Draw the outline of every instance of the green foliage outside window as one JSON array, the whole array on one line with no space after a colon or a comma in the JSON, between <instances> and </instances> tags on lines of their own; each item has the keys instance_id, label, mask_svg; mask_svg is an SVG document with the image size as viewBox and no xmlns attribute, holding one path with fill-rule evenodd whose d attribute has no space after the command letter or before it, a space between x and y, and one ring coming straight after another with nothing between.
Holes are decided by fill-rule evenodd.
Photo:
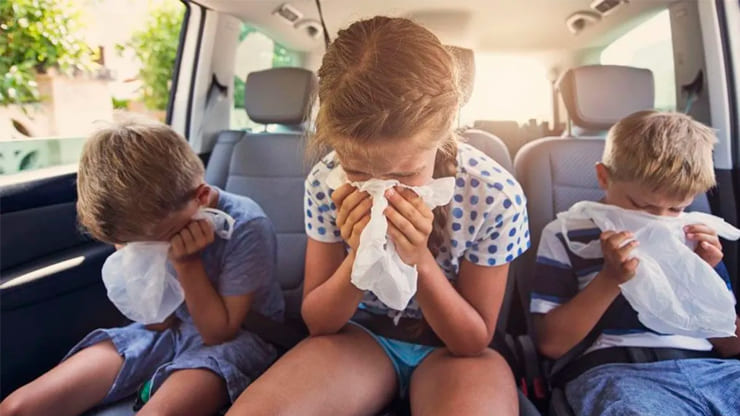
<instances>
[{"instance_id":1,"label":"green foliage outside window","mask_svg":"<svg viewBox=\"0 0 740 416\"><path fill-rule=\"evenodd\" d=\"M71 74L77 71L88 71L94 68L95 53L83 40L80 35L82 26L79 7L71 0L0 0L0 105L31 103L40 101L39 93L35 80L36 73L44 73L53 68L62 73Z\"/></svg>"},{"instance_id":2,"label":"green foliage outside window","mask_svg":"<svg viewBox=\"0 0 740 416\"><path fill-rule=\"evenodd\" d=\"M297 54L274 41L272 63L272 67L287 67L296 66L298 61ZM245 98L244 94L245 80L238 76L234 76L234 108L244 108L244 104ZM256 28L248 24L242 24L239 40L241 42L245 40L251 33L259 33Z\"/></svg>"},{"instance_id":3,"label":"green foliage outside window","mask_svg":"<svg viewBox=\"0 0 740 416\"><path fill-rule=\"evenodd\" d=\"M132 37L124 46L131 47L141 64L138 75L143 84L141 98L146 107L152 110L165 110L169 99L169 94L184 12L184 7L180 2L168 1L160 4L151 10L143 29L134 33Z\"/></svg>"}]
</instances>

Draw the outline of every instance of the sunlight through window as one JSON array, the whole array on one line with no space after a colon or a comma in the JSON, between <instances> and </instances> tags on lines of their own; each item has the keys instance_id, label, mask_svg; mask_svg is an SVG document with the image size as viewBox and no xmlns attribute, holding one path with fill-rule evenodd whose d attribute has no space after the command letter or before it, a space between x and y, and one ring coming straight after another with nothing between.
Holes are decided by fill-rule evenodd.
<instances>
[{"instance_id":1,"label":"sunlight through window","mask_svg":"<svg viewBox=\"0 0 740 416\"><path fill-rule=\"evenodd\" d=\"M536 119L540 121L550 121L552 117L551 86L547 78L547 70L541 63L532 58L521 56L478 53L476 57L476 71L474 91L470 100L461 113L461 123L466 124L471 124L476 120L510 120L522 123L526 122L530 119Z\"/></svg>"},{"instance_id":2,"label":"sunlight through window","mask_svg":"<svg viewBox=\"0 0 740 416\"><path fill-rule=\"evenodd\" d=\"M675 75L669 11L665 10L639 25L605 48L601 55L601 64L618 65L624 65L649 69L653 72L655 83L655 107L662 110L675 110L676 104Z\"/></svg>"}]
</instances>

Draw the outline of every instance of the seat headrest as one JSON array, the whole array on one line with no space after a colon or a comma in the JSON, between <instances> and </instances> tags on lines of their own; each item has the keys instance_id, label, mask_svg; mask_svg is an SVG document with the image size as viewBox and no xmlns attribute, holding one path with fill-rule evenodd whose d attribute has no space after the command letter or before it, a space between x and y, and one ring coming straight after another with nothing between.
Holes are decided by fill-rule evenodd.
<instances>
[{"instance_id":1,"label":"seat headrest","mask_svg":"<svg viewBox=\"0 0 740 416\"><path fill-rule=\"evenodd\" d=\"M456 65L458 80L458 84L462 95L460 106L464 106L468 102L472 95L475 81L475 62L473 50L461 47L445 45L445 47L452 56Z\"/></svg>"},{"instance_id":2,"label":"seat headrest","mask_svg":"<svg viewBox=\"0 0 740 416\"><path fill-rule=\"evenodd\" d=\"M298 125L306 120L317 83L317 79L313 72L302 68L273 68L248 74L245 85L245 109L250 119L256 123L269 124Z\"/></svg>"},{"instance_id":3,"label":"seat headrest","mask_svg":"<svg viewBox=\"0 0 740 416\"><path fill-rule=\"evenodd\" d=\"M592 65L573 68L565 72L558 82L558 87L571 120L577 126L590 131L606 130L622 118L637 111L654 108L654 86L653 75L651 70L624 66L608 65Z\"/></svg>"}]
</instances>

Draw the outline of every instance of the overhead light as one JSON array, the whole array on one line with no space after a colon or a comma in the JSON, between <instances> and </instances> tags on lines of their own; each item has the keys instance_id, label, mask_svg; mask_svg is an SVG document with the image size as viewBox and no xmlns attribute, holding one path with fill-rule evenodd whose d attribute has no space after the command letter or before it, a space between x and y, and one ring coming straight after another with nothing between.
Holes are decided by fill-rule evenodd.
<instances>
[{"instance_id":1,"label":"overhead light","mask_svg":"<svg viewBox=\"0 0 740 416\"><path fill-rule=\"evenodd\" d=\"M577 35L583 30L587 27L595 24L600 21L601 17L598 13L587 11L578 11L569 16L566 20L566 25L571 33L574 35Z\"/></svg>"},{"instance_id":2,"label":"overhead light","mask_svg":"<svg viewBox=\"0 0 740 416\"><path fill-rule=\"evenodd\" d=\"M293 25L303 17L303 14L297 9L293 6L287 3L284 3L273 12L272 14L280 17L286 21L286 23Z\"/></svg>"},{"instance_id":3,"label":"overhead light","mask_svg":"<svg viewBox=\"0 0 740 416\"><path fill-rule=\"evenodd\" d=\"M299 21L294 24L294 29L305 32L309 37L313 39L317 39L323 35L323 29L321 24L318 20L312 19L304 19Z\"/></svg>"},{"instance_id":4,"label":"overhead light","mask_svg":"<svg viewBox=\"0 0 740 416\"><path fill-rule=\"evenodd\" d=\"M629 0L595 0L591 3L590 7L599 12L603 16L610 14L618 7L623 4L629 3Z\"/></svg>"}]
</instances>

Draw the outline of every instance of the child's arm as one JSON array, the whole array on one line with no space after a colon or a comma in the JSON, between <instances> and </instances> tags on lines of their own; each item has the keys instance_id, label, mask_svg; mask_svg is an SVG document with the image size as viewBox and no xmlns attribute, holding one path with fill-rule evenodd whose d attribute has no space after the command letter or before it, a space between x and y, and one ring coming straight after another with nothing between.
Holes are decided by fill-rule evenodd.
<instances>
[{"instance_id":1,"label":"child's arm","mask_svg":"<svg viewBox=\"0 0 740 416\"><path fill-rule=\"evenodd\" d=\"M624 242L634 237L631 233L607 231L602 233L600 237L604 260L604 267L589 284L569 301L557 307L544 315L540 314L534 316L534 323L538 348L542 354L553 359L558 359L583 340L594 327L620 292L618 285L631 279L634 275L638 264L638 260L630 257L630 253L638 244L635 240L623 246Z\"/></svg>"},{"instance_id":2,"label":"child's arm","mask_svg":"<svg viewBox=\"0 0 740 416\"><path fill-rule=\"evenodd\" d=\"M235 296L221 296L210 281L204 267L200 254L203 249L213 242L214 236L213 230L207 221L200 220L192 222L175 236L171 241L172 246L170 257L185 295L185 302L205 345L213 345L225 342L233 338L239 330L252 302L252 293Z\"/></svg>"},{"instance_id":3,"label":"child's arm","mask_svg":"<svg viewBox=\"0 0 740 416\"><path fill-rule=\"evenodd\" d=\"M451 284L430 253L426 260L418 264L419 281L416 299L424 313L425 319L452 354L460 356L470 356L479 354L487 348L493 337L505 291L509 265L490 267L479 266L466 260L461 261L456 287Z\"/></svg>"},{"instance_id":4,"label":"child's arm","mask_svg":"<svg viewBox=\"0 0 740 416\"><path fill-rule=\"evenodd\" d=\"M406 264L416 265L419 274L416 298L427 322L452 354L463 356L477 355L486 349L493 337L506 285L508 266L488 267L479 266L467 261L462 262L457 281L457 289L449 281L427 247L428 236L431 232L434 214L414 192L406 189L395 188L392 192L386 192L390 204L385 213L388 219L388 233L394 244L399 255Z\"/></svg>"},{"instance_id":5,"label":"child's arm","mask_svg":"<svg viewBox=\"0 0 740 416\"><path fill-rule=\"evenodd\" d=\"M351 271L355 256L353 251L345 257L345 249L342 243L322 243L309 238L307 243L304 288L304 297L302 305L302 315L311 335L319 335L336 333L346 324L355 312L363 296L363 292L355 287L351 282Z\"/></svg>"},{"instance_id":6,"label":"child's arm","mask_svg":"<svg viewBox=\"0 0 740 416\"><path fill-rule=\"evenodd\" d=\"M330 196L338 208L337 225L341 230L342 237L350 247L350 253L346 256L344 243L324 243L309 238L307 243L304 285L304 297L302 307L302 315L311 335L316 335L336 333L347 323L356 310L363 297L363 292L355 287L351 282L351 271L359 241L359 236L369 221L370 200L367 194L359 192L350 185L343 185Z\"/></svg>"}]
</instances>

